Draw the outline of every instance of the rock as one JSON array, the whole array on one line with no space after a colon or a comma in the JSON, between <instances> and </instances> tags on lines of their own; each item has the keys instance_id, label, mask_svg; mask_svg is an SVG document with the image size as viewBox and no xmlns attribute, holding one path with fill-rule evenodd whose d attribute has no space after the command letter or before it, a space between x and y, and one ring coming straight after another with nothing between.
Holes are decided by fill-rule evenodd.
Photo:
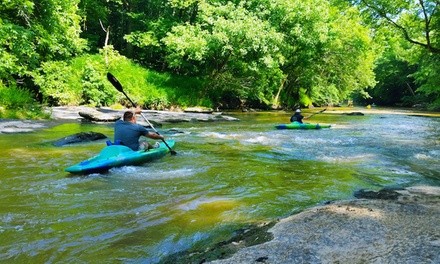
<instances>
[{"instance_id":1,"label":"rock","mask_svg":"<svg viewBox=\"0 0 440 264\"><path fill-rule=\"evenodd\" d=\"M142 110L142 114L155 126L160 126L161 124L168 123L195 122L227 121L238 121L239 119L230 116L226 116L216 112L209 113L191 112L182 112L146 110ZM54 107L50 109L52 118L57 119L76 119L80 118L79 113L87 120L91 120L95 119L99 122L108 122L115 121L122 117L124 112L129 109L115 110L108 108L94 108L82 106L77 106L75 107ZM145 122L139 114L137 120L142 123Z\"/></svg>"},{"instance_id":2,"label":"rock","mask_svg":"<svg viewBox=\"0 0 440 264\"><path fill-rule=\"evenodd\" d=\"M355 116L363 116L365 115L361 112L351 112L349 113L345 113L346 115Z\"/></svg>"},{"instance_id":3,"label":"rock","mask_svg":"<svg viewBox=\"0 0 440 264\"><path fill-rule=\"evenodd\" d=\"M37 122L36 121L24 120L0 120L0 133L19 133L32 132L37 129L45 128L47 126L43 123Z\"/></svg>"},{"instance_id":4,"label":"rock","mask_svg":"<svg viewBox=\"0 0 440 264\"><path fill-rule=\"evenodd\" d=\"M143 126L147 128L151 128L150 123L152 125L156 128L157 127L162 127L162 124L152 120L149 120L150 124L144 120L143 118L139 118L138 116L136 123Z\"/></svg>"},{"instance_id":5,"label":"rock","mask_svg":"<svg viewBox=\"0 0 440 264\"><path fill-rule=\"evenodd\" d=\"M31 120L0 120L0 133L19 133L32 132L38 129L44 128L55 125L61 120L85 120L100 123L104 123L117 121L122 117L124 112L129 109L116 110L108 108L95 108L84 106L64 106L60 107L45 108L45 111L51 115L52 120L49 122L43 122ZM155 127L160 127L165 123L196 122L232 121L239 121L239 119L216 112L210 114L204 113L191 113L183 112L161 111L143 110L142 112ZM136 118L140 124L147 127L149 126L140 115Z\"/></svg>"},{"instance_id":6,"label":"rock","mask_svg":"<svg viewBox=\"0 0 440 264\"><path fill-rule=\"evenodd\" d=\"M202 122L225 121L238 121L239 119L233 117L227 116L220 114L193 113L185 112L179 112L157 111L153 111L145 110L141 112L143 112L150 122L155 121L160 124L171 123L194 122ZM137 121L140 121L139 117Z\"/></svg>"},{"instance_id":7,"label":"rock","mask_svg":"<svg viewBox=\"0 0 440 264\"><path fill-rule=\"evenodd\" d=\"M162 260L161 263L203 263L220 258L224 258L230 256L235 252L240 249L269 241L274 238L271 233L266 231L273 226L275 222L270 222L268 223L264 223L260 225L254 225L235 231L235 235L232 239L218 243L210 247L203 249L203 251L190 251L180 252L171 255ZM262 262L269 257L265 256L264 257L260 257L255 260L257 262Z\"/></svg>"},{"instance_id":8,"label":"rock","mask_svg":"<svg viewBox=\"0 0 440 264\"><path fill-rule=\"evenodd\" d=\"M182 134L186 132L179 130L178 130L174 128L170 129L166 130L168 131L163 131L167 134Z\"/></svg>"},{"instance_id":9,"label":"rock","mask_svg":"<svg viewBox=\"0 0 440 264\"><path fill-rule=\"evenodd\" d=\"M268 230L273 235L273 239L265 243L241 249L231 257L216 260L208 263L254 263L260 261L267 263L406 263L440 263L440 229L438 225L440 217L440 187L422 186L417 186L399 190L391 190L376 193L392 193L393 199L389 199L387 194L384 199L359 199L347 201L340 201L329 204L308 209L300 213L281 220ZM394 192L399 194L396 199Z\"/></svg>"},{"instance_id":10,"label":"rock","mask_svg":"<svg viewBox=\"0 0 440 264\"><path fill-rule=\"evenodd\" d=\"M189 113L200 113L211 114L215 111L214 110L210 108L200 107L189 107L184 109L184 112Z\"/></svg>"},{"instance_id":11,"label":"rock","mask_svg":"<svg viewBox=\"0 0 440 264\"><path fill-rule=\"evenodd\" d=\"M376 192L377 191L372 191L360 190L354 193L355 198L376 199L393 200L397 200L400 195L397 191L388 189L384 189Z\"/></svg>"},{"instance_id":12,"label":"rock","mask_svg":"<svg viewBox=\"0 0 440 264\"><path fill-rule=\"evenodd\" d=\"M104 134L95 132L81 132L76 134L68 136L58 140L53 143L54 146L63 146L68 144L81 143L104 139L107 138Z\"/></svg>"},{"instance_id":13,"label":"rock","mask_svg":"<svg viewBox=\"0 0 440 264\"><path fill-rule=\"evenodd\" d=\"M120 115L106 114L105 114L98 111L81 111L77 114L87 120L95 122L114 122L122 118Z\"/></svg>"}]
</instances>

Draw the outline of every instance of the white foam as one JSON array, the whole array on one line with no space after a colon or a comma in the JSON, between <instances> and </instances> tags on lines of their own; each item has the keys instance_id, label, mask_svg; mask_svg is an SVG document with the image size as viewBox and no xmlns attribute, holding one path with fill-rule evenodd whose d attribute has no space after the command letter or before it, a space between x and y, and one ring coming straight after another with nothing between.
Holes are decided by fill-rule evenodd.
<instances>
[{"instance_id":1,"label":"white foam","mask_svg":"<svg viewBox=\"0 0 440 264\"><path fill-rule=\"evenodd\" d=\"M432 160L433 158L432 156L422 153L418 153L414 155L414 158L418 160Z\"/></svg>"},{"instance_id":2,"label":"white foam","mask_svg":"<svg viewBox=\"0 0 440 264\"><path fill-rule=\"evenodd\" d=\"M154 180L171 179L191 177L199 173L203 172L206 168L196 168L186 167L175 169L165 169L161 166L160 168L151 166L141 166L137 167L133 166L127 166L116 169L119 171L112 171L115 173L119 173L124 175L124 177L139 179L147 179Z\"/></svg>"}]
</instances>

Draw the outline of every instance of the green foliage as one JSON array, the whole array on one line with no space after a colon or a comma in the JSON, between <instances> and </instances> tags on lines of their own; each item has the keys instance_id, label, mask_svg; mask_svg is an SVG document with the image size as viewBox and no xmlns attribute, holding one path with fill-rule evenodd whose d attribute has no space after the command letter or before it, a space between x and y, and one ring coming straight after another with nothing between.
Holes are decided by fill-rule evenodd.
<instances>
[{"instance_id":1,"label":"green foliage","mask_svg":"<svg viewBox=\"0 0 440 264\"><path fill-rule=\"evenodd\" d=\"M82 93L82 99L81 104L85 104L93 106L107 106L114 103L116 98L115 94L114 89L104 84L107 82L105 73L103 74L104 67L98 64L94 61L90 61L85 65L81 79Z\"/></svg>"},{"instance_id":2,"label":"green foliage","mask_svg":"<svg viewBox=\"0 0 440 264\"><path fill-rule=\"evenodd\" d=\"M28 70L37 66L40 57L36 50L35 44L31 41L35 36L31 31L19 26L13 24L0 18L0 79L6 84L12 84L16 82L14 76L21 76L26 74Z\"/></svg>"},{"instance_id":3,"label":"green foliage","mask_svg":"<svg viewBox=\"0 0 440 264\"><path fill-rule=\"evenodd\" d=\"M0 81L0 118L25 119L36 119L47 118L50 116L43 111L42 107L33 99L33 95L28 91L13 86L11 87L5 87Z\"/></svg>"},{"instance_id":4,"label":"green foliage","mask_svg":"<svg viewBox=\"0 0 440 264\"><path fill-rule=\"evenodd\" d=\"M178 76L174 76L170 74L160 73L150 71L147 76L147 81L150 85L154 86L156 91L162 91L162 94L166 93L167 97L168 106L179 106L183 107L192 106L204 106L208 107L212 106L212 102L207 97L204 93L203 86L204 88L204 81L197 78L192 77Z\"/></svg>"},{"instance_id":5,"label":"green foliage","mask_svg":"<svg viewBox=\"0 0 440 264\"><path fill-rule=\"evenodd\" d=\"M70 85L74 82L75 76L72 72L77 74L67 62L59 61L50 61L42 64L40 70L33 73L35 84L39 86L44 99L49 105L76 105L80 103L81 99L81 93L78 85Z\"/></svg>"},{"instance_id":6,"label":"green foliage","mask_svg":"<svg viewBox=\"0 0 440 264\"><path fill-rule=\"evenodd\" d=\"M85 104L99 106L117 103L129 106L129 102L110 85L105 76L109 70L120 80L126 90L135 101L147 108L161 109L178 106L199 106L233 108L249 106L264 108L336 104L356 94L369 98L390 104L422 100L437 109L440 92L439 73L440 15L435 1L413 1L357 0L351 1L329 0L249 0L245 1L151 0L42 0L38 1L10 0L0 2L0 81L4 86L29 91L42 96L44 101L51 105ZM91 53L84 56L87 41Z\"/></svg>"},{"instance_id":7,"label":"green foliage","mask_svg":"<svg viewBox=\"0 0 440 264\"><path fill-rule=\"evenodd\" d=\"M77 14L77 7L80 0L45 0L33 1L12 0L0 2L0 11L1 15L0 22L0 81L9 88L22 88L32 91L36 94L43 93L58 103L64 103L73 100L63 97L72 95L67 95L62 92L68 88L64 86L63 73L68 77L71 72L66 67L62 61L78 54L84 50L86 41L79 37L80 29L79 24L81 19ZM53 75L43 91L39 91L32 78L39 70L52 72ZM62 95L58 99L58 84ZM57 66L61 67L57 74ZM41 83L41 79L36 82Z\"/></svg>"},{"instance_id":8,"label":"green foliage","mask_svg":"<svg viewBox=\"0 0 440 264\"><path fill-rule=\"evenodd\" d=\"M432 54L426 53L422 55L423 60L421 61L419 70L412 75L416 80L416 81L419 86L417 92L425 96L426 100L423 101L429 104L428 108L434 110L440 110L440 54Z\"/></svg>"},{"instance_id":9,"label":"green foliage","mask_svg":"<svg viewBox=\"0 0 440 264\"><path fill-rule=\"evenodd\" d=\"M378 77L379 83L376 96L395 98L391 103L398 101L407 105L412 104L428 103L431 109L439 109L440 103L438 99L440 94L439 72L440 38L440 14L437 1L407 1L361 0L358 4L362 7L363 13L369 16L369 23L378 28L379 35L386 31L388 37L383 37L381 44L386 48L379 63ZM390 53L395 58L390 59ZM387 66L386 70L380 66ZM386 94L390 90L395 92ZM397 39L388 36L397 36Z\"/></svg>"},{"instance_id":10,"label":"green foliage","mask_svg":"<svg viewBox=\"0 0 440 264\"><path fill-rule=\"evenodd\" d=\"M375 55L368 28L361 24L358 11L354 8L340 8L329 5L328 1L314 0L307 1L278 1L269 16L274 25L279 24L279 30L285 32L285 43L283 50L287 59L282 68L286 78L281 95L286 105L291 107L297 104L312 103L320 105L325 104L337 103L347 98L352 90L361 89L374 85L374 77L373 70ZM306 100L300 98L310 98Z\"/></svg>"},{"instance_id":11,"label":"green foliage","mask_svg":"<svg viewBox=\"0 0 440 264\"><path fill-rule=\"evenodd\" d=\"M7 87L3 86L0 82L0 105L8 109L10 109L19 108L23 106L35 104L35 100L33 99L32 98L32 94L26 90L20 89L16 87Z\"/></svg>"},{"instance_id":12,"label":"green foliage","mask_svg":"<svg viewBox=\"0 0 440 264\"><path fill-rule=\"evenodd\" d=\"M388 52L383 54L381 58L377 61L377 66L375 70L377 81L378 81L375 87L368 93L372 96L368 103L374 103L378 105L397 105L402 103L402 97L414 97L414 94L416 86L414 78L410 76L416 71L416 67L412 66L406 61L398 59L392 50Z\"/></svg>"},{"instance_id":13,"label":"green foliage","mask_svg":"<svg viewBox=\"0 0 440 264\"><path fill-rule=\"evenodd\" d=\"M280 76L279 66L284 60L279 50L279 46L283 39L281 34L272 29L269 23L260 19L254 14L246 9L243 4L235 5L230 2L224 5L201 2L198 7L197 23L193 25L188 23L174 26L169 34L162 40L166 47L168 65L178 72L190 75L196 74L207 81L206 86L207 94L216 105L226 96L233 97L237 100L245 100L257 94L264 94L264 89L269 89L272 94L280 80L270 78L270 76ZM268 85L263 87L261 83Z\"/></svg>"}]
</instances>

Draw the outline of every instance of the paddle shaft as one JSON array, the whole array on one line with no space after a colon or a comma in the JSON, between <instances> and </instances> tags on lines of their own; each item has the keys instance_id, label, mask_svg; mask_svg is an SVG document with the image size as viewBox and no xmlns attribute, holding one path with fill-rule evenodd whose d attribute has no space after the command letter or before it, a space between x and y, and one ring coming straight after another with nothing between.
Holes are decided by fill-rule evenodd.
<instances>
[{"instance_id":1,"label":"paddle shaft","mask_svg":"<svg viewBox=\"0 0 440 264\"><path fill-rule=\"evenodd\" d=\"M109 80L116 89L125 95L125 96L130 102L133 106L134 108L138 107L136 105L131 99L125 92L122 87L122 86L118 80L110 73L107 73L108 80ZM143 118L149 125L154 131L156 134L160 135L160 134L149 121L143 114L141 111L140 113ZM171 148L166 141L162 138L163 143L166 145L172 155L176 155L177 153L173 150Z\"/></svg>"},{"instance_id":2,"label":"paddle shaft","mask_svg":"<svg viewBox=\"0 0 440 264\"><path fill-rule=\"evenodd\" d=\"M304 119L308 119L317 114L319 114L325 111L326 111L327 108L326 108L322 110L312 114L309 116Z\"/></svg>"}]
</instances>

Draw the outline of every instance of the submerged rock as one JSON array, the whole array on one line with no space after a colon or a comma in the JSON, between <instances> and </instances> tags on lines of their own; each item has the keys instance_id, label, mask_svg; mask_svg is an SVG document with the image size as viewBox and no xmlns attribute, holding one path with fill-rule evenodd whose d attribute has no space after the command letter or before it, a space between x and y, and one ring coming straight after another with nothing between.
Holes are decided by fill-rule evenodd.
<instances>
[{"instance_id":1,"label":"submerged rock","mask_svg":"<svg viewBox=\"0 0 440 264\"><path fill-rule=\"evenodd\" d=\"M355 197L361 199L359 198L372 199L378 199L393 200L397 200L400 195L396 190L386 189L381 190L377 191L373 191L363 190L356 191L354 194Z\"/></svg>"},{"instance_id":2,"label":"submerged rock","mask_svg":"<svg viewBox=\"0 0 440 264\"><path fill-rule=\"evenodd\" d=\"M70 144L79 143L89 142L97 140L105 139L107 138L104 134L95 132L81 132L76 134L68 136L58 140L53 143L54 146L61 146Z\"/></svg>"}]
</instances>

